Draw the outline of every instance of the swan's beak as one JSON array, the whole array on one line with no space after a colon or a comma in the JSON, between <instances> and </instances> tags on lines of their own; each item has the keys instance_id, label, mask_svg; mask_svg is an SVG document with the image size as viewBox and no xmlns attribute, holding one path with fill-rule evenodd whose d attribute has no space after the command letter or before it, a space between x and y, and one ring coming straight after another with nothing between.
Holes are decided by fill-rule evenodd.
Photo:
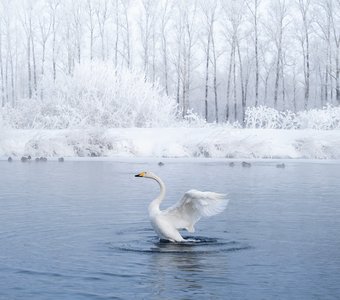
<instances>
[{"instance_id":1,"label":"swan's beak","mask_svg":"<svg viewBox=\"0 0 340 300\"><path fill-rule=\"evenodd\" d=\"M144 177L145 173L146 172L141 172L143 173L140 173L134 176L137 177Z\"/></svg>"}]
</instances>

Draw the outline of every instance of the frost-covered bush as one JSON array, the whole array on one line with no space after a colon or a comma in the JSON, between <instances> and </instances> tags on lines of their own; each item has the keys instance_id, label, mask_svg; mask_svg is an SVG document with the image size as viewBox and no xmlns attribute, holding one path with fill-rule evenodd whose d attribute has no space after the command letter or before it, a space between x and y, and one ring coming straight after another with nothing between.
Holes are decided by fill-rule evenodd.
<instances>
[{"instance_id":1,"label":"frost-covered bush","mask_svg":"<svg viewBox=\"0 0 340 300\"><path fill-rule=\"evenodd\" d=\"M40 100L39 94L35 99L28 99L20 100L16 108L6 107L1 110L5 123L11 127L18 128L42 128L51 129L97 127L162 127L171 125L176 119L176 104L174 100L164 94L158 84L153 84L145 80L143 74L126 70L117 73L111 63L93 62L76 66L73 75L60 76L52 85L45 84L44 91L44 99Z\"/></svg>"},{"instance_id":2,"label":"frost-covered bush","mask_svg":"<svg viewBox=\"0 0 340 300\"><path fill-rule=\"evenodd\" d=\"M245 126L248 128L260 128L283 129L312 129L325 130L340 129L340 107L336 107L329 105L321 109L313 109L296 113L296 114L290 111L280 111L264 106L254 107L250 107L246 109Z\"/></svg>"},{"instance_id":3,"label":"frost-covered bush","mask_svg":"<svg viewBox=\"0 0 340 300\"><path fill-rule=\"evenodd\" d=\"M289 111L279 111L273 108L268 107L264 106L260 106L256 107L248 107L245 113L245 126L248 128L259 128L282 129L297 129L299 126L296 116L293 112Z\"/></svg>"},{"instance_id":4,"label":"frost-covered bush","mask_svg":"<svg viewBox=\"0 0 340 300\"><path fill-rule=\"evenodd\" d=\"M334 107L329 105L321 109L314 109L307 111L302 111L298 113L297 117L299 120L301 128L309 128L325 130L340 129L340 107Z\"/></svg>"},{"instance_id":5,"label":"frost-covered bush","mask_svg":"<svg viewBox=\"0 0 340 300\"><path fill-rule=\"evenodd\" d=\"M204 119L192 110L190 109L184 117L184 119L179 125L187 127L206 127L207 125L207 123L205 119Z\"/></svg>"}]
</instances>

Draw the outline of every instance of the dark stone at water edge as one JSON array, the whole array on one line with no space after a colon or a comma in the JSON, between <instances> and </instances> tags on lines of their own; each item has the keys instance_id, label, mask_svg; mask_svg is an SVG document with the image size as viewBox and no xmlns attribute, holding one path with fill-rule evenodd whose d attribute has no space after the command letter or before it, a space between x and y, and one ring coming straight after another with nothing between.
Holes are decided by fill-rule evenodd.
<instances>
[{"instance_id":1,"label":"dark stone at water edge","mask_svg":"<svg viewBox=\"0 0 340 300\"><path fill-rule=\"evenodd\" d=\"M38 157L34 159L36 160L34 161L39 162L46 162L47 160L47 158L45 157L39 157L41 158Z\"/></svg>"},{"instance_id":2,"label":"dark stone at water edge","mask_svg":"<svg viewBox=\"0 0 340 300\"><path fill-rule=\"evenodd\" d=\"M285 164L283 163L279 164L277 164L276 167L279 168L285 168Z\"/></svg>"},{"instance_id":3,"label":"dark stone at water edge","mask_svg":"<svg viewBox=\"0 0 340 300\"><path fill-rule=\"evenodd\" d=\"M27 162L28 158L26 156L22 156L24 157L21 157L21 162Z\"/></svg>"},{"instance_id":4,"label":"dark stone at water edge","mask_svg":"<svg viewBox=\"0 0 340 300\"><path fill-rule=\"evenodd\" d=\"M63 157L59 157L58 160L58 162L64 162L64 158Z\"/></svg>"},{"instance_id":5,"label":"dark stone at water edge","mask_svg":"<svg viewBox=\"0 0 340 300\"><path fill-rule=\"evenodd\" d=\"M230 167L234 167L235 165L235 163L234 162L230 162L229 165Z\"/></svg>"},{"instance_id":6,"label":"dark stone at water edge","mask_svg":"<svg viewBox=\"0 0 340 300\"><path fill-rule=\"evenodd\" d=\"M163 162L159 162L158 165L159 166L164 166L164 163Z\"/></svg>"},{"instance_id":7,"label":"dark stone at water edge","mask_svg":"<svg viewBox=\"0 0 340 300\"><path fill-rule=\"evenodd\" d=\"M8 162L12 162L14 160L10 157L8 157Z\"/></svg>"},{"instance_id":8,"label":"dark stone at water edge","mask_svg":"<svg viewBox=\"0 0 340 300\"><path fill-rule=\"evenodd\" d=\"M251 163L245 162L243 161L242 163L242 167L246 167L247 168L251 167Z\"/></svg>"}]
</instances>

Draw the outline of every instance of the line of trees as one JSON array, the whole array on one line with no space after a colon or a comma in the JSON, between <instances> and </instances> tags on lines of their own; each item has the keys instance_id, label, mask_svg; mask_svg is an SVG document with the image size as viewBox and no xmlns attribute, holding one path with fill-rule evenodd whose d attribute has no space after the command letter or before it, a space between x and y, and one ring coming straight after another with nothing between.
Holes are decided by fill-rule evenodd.
<instances>
[{"instance_id":1,"label":"line of trees","mask_svg":"<svg viewBox=\"0 0 340 300\"><path fill-rule=\"evenodd\" d=\"M10 105L14 107L23 99L37 98L44 102L44 91L61 76L72 75L75 65L87 61L103 61L113 64L117 72L123 69L137 69L143 71L146 80L153 82L158 81L164 86L164 92L174 98L184 117L191 108L210 122L243 121L246 107L265 105L281 110L289 109L295 111L323 106L327 104L340 105L340 0L140 0L0 0L0 106Z\"/></svg>"}]
</instances>

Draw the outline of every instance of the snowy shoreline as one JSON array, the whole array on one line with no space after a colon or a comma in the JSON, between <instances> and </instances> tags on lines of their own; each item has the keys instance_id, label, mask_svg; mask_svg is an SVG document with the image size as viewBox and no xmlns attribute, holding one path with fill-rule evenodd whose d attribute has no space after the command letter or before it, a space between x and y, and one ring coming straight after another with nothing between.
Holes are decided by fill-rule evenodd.
<instances>
[{"instance_id":1,"label":"snowy shoreline","mask_svg":"<svg viewBox=\"0 0 340 300\"><path fill-rule=\"evenodd\" d=\"M44 156L49 157L96 157L119 158L139 157L144 158L208 158L257 159L340 159L340 130L330 130L326 131L309 129L299 130L259 129L239 129L216 126L212 127L194 128L179 127L167 128L129 128L95 129L35 130L19 130L1 129L0 134L0 157L30 155L34 157Z\"/></svg>"}]
</instances>

